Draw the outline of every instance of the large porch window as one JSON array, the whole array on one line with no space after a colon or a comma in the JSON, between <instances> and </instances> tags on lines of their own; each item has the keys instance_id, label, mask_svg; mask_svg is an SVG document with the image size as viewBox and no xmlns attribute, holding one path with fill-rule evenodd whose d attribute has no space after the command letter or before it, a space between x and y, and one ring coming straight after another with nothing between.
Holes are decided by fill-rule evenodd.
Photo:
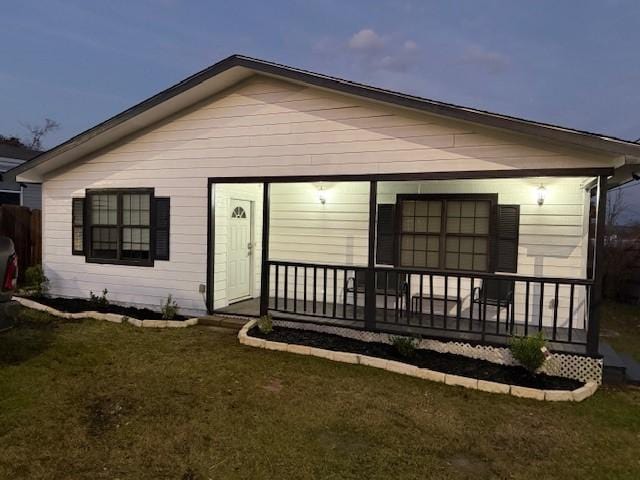
<instances>
[{"instance_id":1,"label":"large porch window","mask_svg":"<svg viewBox=\"0 0 640 480\"><path fill-rule=\"evenodd\" d=\"M415 195L411 196L398 196L399 210L401 214L398 245L400 246L399 265L403 267L429 268L474 271L489 271L491 263L490 253L491 215L496 198L485 195L468 195L464 197L452 195L441 196L435 195Z\"/></svg>"}]
</instances>

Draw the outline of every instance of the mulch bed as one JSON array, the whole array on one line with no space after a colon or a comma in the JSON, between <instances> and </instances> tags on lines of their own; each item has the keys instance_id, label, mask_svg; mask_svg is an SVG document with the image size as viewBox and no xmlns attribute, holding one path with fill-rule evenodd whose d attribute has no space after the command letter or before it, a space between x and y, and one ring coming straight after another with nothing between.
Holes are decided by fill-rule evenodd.
<instances>
[{"instance_id":1,"label":"mulch bed","mask_svg":"<svg viewBox=\"0 0 640 480\"><path fill-rule=\"evenodd\" d=\"M284 343L302 345L334 351L348 352L397 361L440 372L494 382L547 390L573 390L583 386L584 382L543 374L532 375L525 368L518 366L507 366L448 353L441 353L429 350L416 349L414 357L408 358L400 356L392 345L375 342L365 342L330 334L274 326L273 331L265 336L256 326L247 333L253 337Z\"/></svg>"},{"instance_id":2,"label":"mulch bed","mask_svg":"<svg viewBox=\"0 0 640 480\"><path fill-rule=\"evenodd\" d=\"M24 297L26 298L67 313L77 313L87 311L96 311L102 313L109 313L121 315L141 320L163 320L161 313L145 308L126 307L109 303L105 306L99 306L85 299L73 299L57 297ZM180 321L189 318L181 315L177 315L172 320Z\"/></svg>"}]
</instances>

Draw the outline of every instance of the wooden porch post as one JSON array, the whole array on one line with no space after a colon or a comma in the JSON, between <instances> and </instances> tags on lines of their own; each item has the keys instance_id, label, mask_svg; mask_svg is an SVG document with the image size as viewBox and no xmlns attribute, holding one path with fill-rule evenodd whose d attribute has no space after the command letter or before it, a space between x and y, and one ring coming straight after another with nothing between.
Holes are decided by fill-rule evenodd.
<instances>
[{"instance_id":1,"label":"wooden porch post","mask_svg":"<svg viewBox=\"0 0 640 480\"><path fill-rule=\"evenodd\" d=\"M262 235L261 275L260 308L260 316L268 315L269 303L269 283L270 269L268 264L269 256L269 234L270 204L270 183L266 182L263 184Z\"/></svg>"},{"instance_id":2,"label":"wooden porch post","mask_svg":"<svg viewBox=\"0 0 640 480\"><path fill-rule=\"evenodd\" d=\"M599 339L601 308L603 295L603 277L604 271L602 263L604 260L604 239L606 227L607 180L607 176L598 176L596 196L596 211L595 242L593 252L593 283L590 294L587 339L587 354L595 356L599 354Z\"/></svg>"},{"instance_id":3,"label":"wooden porch post","mask_svg":"<svg viewBox=\"0 0 640 480\"><path fill-rule=\"evenodd\" d=\"M375 242L377 203L377 181L371 181L370 186L368 236L368 263L366 276L365 293L365 328L369 330L375 329L376 303L376 294L375 290L376 286L375 275Z\"/></svg>"}]
</instances>

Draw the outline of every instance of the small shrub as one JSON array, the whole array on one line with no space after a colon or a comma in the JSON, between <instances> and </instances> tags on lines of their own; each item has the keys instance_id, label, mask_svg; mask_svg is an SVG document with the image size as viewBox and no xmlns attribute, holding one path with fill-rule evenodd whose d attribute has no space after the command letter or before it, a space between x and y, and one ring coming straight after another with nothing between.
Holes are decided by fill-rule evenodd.
<instances>
[{"instance_id":1,"label":"small shrub","mask_svg":"<svg viewBox=\"0 0 640 480\"><path fill-rule=\"evenodd\" d=\"M272 332L273 330L273 324L272 315L268 314L261 317L260 318L257 323L258 327L258 328L262 333L266 335Z\"/></svg>"},{"instance_id":2,"label":"small shrub","mask_svg":"<svg viewBox=\"0 0 640 480\"><path fill-rule=\"evenodd\" d=\"M399 355L404 358L412 358L415 354L415 349L416 351L418 341L414 338L397 336L391 338L391 342L393 346Z\"/></svg>"},{"instance_id":3,"label":"small shrub","mask_svg":"<svg viewBox=\"0 0 640 480\"><path fill-rule=\"evenodd\" d=\"M92 305L99 308L102 307L106 307L109 303L108 299L107 298L108 290L105 288L100 296L93 293L93 291L90 291L90 298L89 300Z\"/></svg>"},{"instance_id":4,"label":"small shrub","mask_svg":"<svg viewBox=\"0 0 640 480\"><path fill-rule=\"evenodd\" d=\"M530 372L535 373L541 368L549 354L543 334L540 331L537 335L522 337L515 337L511 340L510 347L511 354L516 361Z\"/></svg>"},{"instance_id":5,"label":"small shrub","mask_svg":"<svg viewBox=\"0 0 640 480\"><path fill-rule=\"evenodd\" d=\"M178 312L179 308L178 304L173 299L171 294L169 294L165 303L163 304L161 309L162 313L162 318L166 320L171 320L175 318Z\"/></svg>"},{"instance_id":6,"label":"small shrub","mask_svg":"<svg viewBox=\"0 0 640 480\"><path fill-rule=\"evenodd\" d=\"M25 271L25 287L32 292L33 296L39 297L45 294L48 289L49 280L46 276L41 265L35 265L27 268Z\"/></svg>"}]
</instances>

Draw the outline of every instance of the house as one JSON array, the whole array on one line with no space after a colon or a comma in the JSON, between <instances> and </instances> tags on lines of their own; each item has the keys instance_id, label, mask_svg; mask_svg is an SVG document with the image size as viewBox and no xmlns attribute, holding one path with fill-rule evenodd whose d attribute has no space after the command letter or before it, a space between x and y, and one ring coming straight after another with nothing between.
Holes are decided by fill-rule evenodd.
<instances>
[{"instance_id":1,"label":"house","mask_svg":"<svg viewBox=\"0 0 640 480\"><path fill-rule=\"evenodd\" d=\"M623 140L414 97L235 54L16 168L18 182L43 182L43 261L52 296L82 297L107 287L110 301L157 308L170 293L185 313L271 314L284 319L391 332L411 332L437 338L504 344L512 334L543 332L556 348L592 355L598 354L598 322L602 274L598 264L601 254L607 185L626 181L640 158L640 145ZM590 253L590 198L595 198L594 249ZM587 276L588 257L593 259L593 276Z\"/></svg>"},{"instance_id":2,"label":"house","mask_svg":"<svg viewBox=\"0 0 640 480\"><path fill-rule=\"evenodd\" d=\"M0 140L0 204L6 204L26 206L32 209L41 209L41 186L37 183L24 183L16 182L15 177L12 173L6 173L10 170L37 156L41 152L11 142L7 142Z\"/></svg>"}]
</instances>

